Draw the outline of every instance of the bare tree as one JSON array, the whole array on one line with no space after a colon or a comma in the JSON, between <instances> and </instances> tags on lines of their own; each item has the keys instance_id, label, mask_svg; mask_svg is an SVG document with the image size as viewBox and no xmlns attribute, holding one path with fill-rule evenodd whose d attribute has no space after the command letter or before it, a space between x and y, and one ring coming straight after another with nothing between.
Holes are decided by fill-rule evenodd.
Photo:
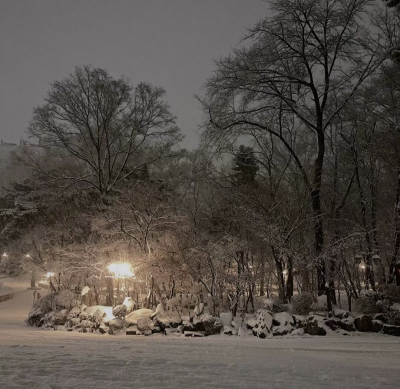
<instances>
[{"instance_id":1,"label":"bare tree","mask_svg":"<svg viewBox=\"0 0 400 389\"><path fill-rule=\"evenodd\" d=\"M54 82L45 100L46 104L35 109L30 129L30 134L39 139L40 145L62 149L62 156L69 156L80 161L85 170L79 175L63 175L57 178L63 181L66 186L78 182L87 184L97 189L102 196L108 193L121 181L135 174L149 164L171 152L171 147L181 139L178 129L175 124L175 117L170 113L168 105L162 100L165 92L162 88L156 88L144 83L139 84L134 90L124 79L115 80L104 70L87 66L78 69L65 80ZM46 172L46 168L36 161L35 166Z\"/></svg>"},{"instance_id":2,"label":"bare tree","mask_svg":"<svg viewBox=\"0 0 400 389\"><path fill-rule=\"evenodd\" d=\"M321 205L321 186L324 167L326 130L352 97L355 92L380 65L386 56L386 51L365 26L370 0L281 0L270 2L274 14L258 23L248 34L249 46L235 50L233 54L216 62L217 70L207 83L207 95L203 103L210 116L210 122L204 132L204 137L208 144L221 149L224 143L234 141L240 134L263 138L269 134L281 142L293 159L302 176L309 193L310 204L314 219L315 254L317 258L318 291L321 295L325 290L325 268L322 256L324 241L323 216ZM308 132L315 138L312 144L315 157L311 172L303 163L296 144L298 138Z\"/></svg>"}]
</instances>

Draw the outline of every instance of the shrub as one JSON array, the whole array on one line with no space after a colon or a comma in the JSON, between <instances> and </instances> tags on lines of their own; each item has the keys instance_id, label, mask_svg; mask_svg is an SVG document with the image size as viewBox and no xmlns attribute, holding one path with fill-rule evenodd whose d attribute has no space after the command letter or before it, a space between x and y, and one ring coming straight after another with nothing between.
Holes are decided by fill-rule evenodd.
<instances>
[{"instance_id":1,"label":"shrub","mask_svg":"<svg viewBox=\"0 0 400 389\"><path fill-rule=\"evenodd\" d=\"M312 294L307 292L304 292L293 298L293 312L294 314L303 315L308 315L311 310L312 306L316 301L316 300Z\"/></svg>"},{"instance_id":2,"label":"shrub","mask_svg":"<svg viewBox=\"0 0 400 389\"><path fill-rule=\"evenodd\" d=\"M44 296L35 302L33 308L39 308L43 313L47 313L51 311L55 308L54 302L56 295L55 293L50 293L45 296Z\"/></svg>"},{"instance_id":3,"label":"shrub","mask_svg":"<svg viewBox=\"0 0 400 389\"><path fill-rule=\"evenodd\" d=\"M54 301L55 309L66 309L71 310L76 304L77 300L75 296L75 293L70 290L62 290L55 296Z\"/></svg>"},{"instance_id":4,"label":"shrub","mask_svg":"<svg viewBox=\"0 0 400 389\"><path fill-rule=\"evenodd\" d=\"M287 307L280 298L277 298L273 299L268 299L264 301L264 308L270 311L271 311L272 314L278 313L285 312L287 311Z\"/></svg>"},{"instance_id":5,"label":"shrub","mask_svg":"<svg viewBox=\"0 0 400 389\"><path fill-rule=\"evenodd\" d=\"M362 295L356 300L355 301L354 306L355 310L360 312L364 314L371 314L378 313L379 309L379 305L377 305L377 301L378 297L376 293L372 292L368 292L363 295Z\"/></svg>"},{"instance_id":6,"label":"shrub","mask_svg":"<svg viewBox=\"0 0 400 389\"><path fill-rule=\"evenodd\" d=\"M383 287L382 288L382 292L381 292L383 300L388 300L388 303L391 305L395 303L400 303L400 286L395 285L391 284L393 285L387 285Z\"/></svg>"},{"instance_id":7,"label":"shrub","mask_svg":"<svg viewBox=\"0 0 400 389\"><path fill-rule=\"evenodd\" d=\"M113 308L112 314L116 317L125 317L127 311L127 307L124 305L117 305L117 306Z\"/></svg>"}]
</instances>

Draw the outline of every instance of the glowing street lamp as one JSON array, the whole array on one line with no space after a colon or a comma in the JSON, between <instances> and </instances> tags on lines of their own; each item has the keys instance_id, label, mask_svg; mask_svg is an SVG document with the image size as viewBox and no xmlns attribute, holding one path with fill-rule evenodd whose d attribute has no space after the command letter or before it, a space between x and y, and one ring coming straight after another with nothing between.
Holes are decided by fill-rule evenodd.
<instances>
[{"instance_id":1,"label":"glowing street lamp","mask_svg":"<svg viewBox=\"0 0 400 389\"><path fill-rule=\"evenodd\" d=\"M113 263L108 266L109 271L114 274L114 275L110 277L118 279L117 280L117 300L119 299L120 295L120 287L119 280L122 279L133 278L134 274L131 268L131 265L127 263Z\"/></svg>"},{"instance_id":2,"label":"glowing street lamp","mask_svg":"<svg viewBox=\"0 0 400 389\"><path fill-rule=\"evenodd\" d=\"M131 268L131 265L126 263L113 263L108 266L109 272L114 273L114 277L118 279L121 278L129 278L133 277L134 274Z\"/></svg>"}]
</instances>

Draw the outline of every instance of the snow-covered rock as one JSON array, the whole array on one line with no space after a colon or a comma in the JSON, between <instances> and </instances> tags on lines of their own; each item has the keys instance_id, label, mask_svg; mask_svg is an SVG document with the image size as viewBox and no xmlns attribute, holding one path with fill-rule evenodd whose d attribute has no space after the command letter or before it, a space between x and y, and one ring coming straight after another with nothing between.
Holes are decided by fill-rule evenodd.
<instances>
[{"instance_id":1,"label":"snow-covered rock","mask_svg":"<svg viewBox=\"0 0 400 389\"><path fill-rule=\"evenodd\" d=\"M294 327L293 326L289 324L289 325L274 326L272 329L273 335L276 336L283 336L291 333L294 329Z\"/></svg>"},{"instance_id":2,"label":"snow-covered rock","mask_svg":"<svg viewBox=\"0 0 400 389\"><path fill-rule=\"evenodd\" d=\"M238 331L237 329L230 326L224 326L223 333L225 335L230 335L230 336L234 335L238 335Z\"/></svg>"},{"instance_id":3,"label":"snow-covered rock","mask_svg":"<svg viewBox=\"0 0 400 389\"><path fill-rule=\"evenodd\" d=\"M125 321L128 323L137 324L137 322L138 318L143 317L151 318L153 311L149 309L140 309L132 312L125 317Z\"/></svg>"},{"instance_id":4,"label":"snow-covered rock","mask_svg":"<svg viewBox=\"0 0 400 389\"><path fill-rule=\"evenodd\" d=\"M326 327L321 319L324 319L314 315L310 315L306 320L303 325L304 333L311 335L325 336L327 332L325 328L327 328Z\"/></svg>"},{"instance_id":5,"label":"snow-covered rock","mask_svg":"<svg viewBox=\"0 0 400 389\"><path fill-rule=\"evenodd\" d=\"M333 314L336 318L343 319L348 318L350 316L350 312L348 311L336 308L333 309Z\"/></svg>"},{"instance_id":6,"label":"snow-covered rock","mask_svg":"<svg viewBox=\"0 0 400 389\"><path fill-rule=\"evenodd\" d=\"M221 321L224 326L231 326L232 320L233 320L233 316L231 312L220 313L220 319Z\"/></svg>"},{"instance_id":7,"label":"snow-covered rock","mask_svg":"<svg viewBox=\"0 0 400 389\"><path fill-rule=\"evenodd\" d=\"M85 311L89 314L93 314L97 311L100 311L105 319L103 320L106 322L110 321L110 320L114 319L114 315L112 313L113 307L97 305L95 306L93 306L87 307Z\"/></svg>"},{"instance_id":8,"label":"snow-covered rock","mask_svg":"<svg viewBox=\"0 0 400 389\"><path fill-rule=\"evenodd\" d=\"M204 326L205 330L205 335L215 335L220 333L223 329L223 325L219 318L216 318L210 315L203 315L202 318L202 322Z\"/></svg>"},{"instance_id":9,"label":"snow-covered rock","mask_svg":"<svg viewBox=\"0 0 400 389\"><path fill-rule=\"evenodd\" d=\"M302 328L296 328L298 329L294 329L290 334L292 336L300 336L304 335L304 329Z\"/></svg>"},{"instance_id":10,"label":"snow-covered rock","mask_svg":"<svg viewBox=\"0 0 400 389\"><path fill-rule=\"evenodd\" d=\"M384 324L382 329L382 333L389 335L396 336L400 336L400 326L396 326L392 325Z\"/></svg>"},{"instance_id":11,"label":"snow-covered rock","mask_svg":"<svg viewBox=\"0 0 400 389\"><path fill-rule=\"evenodd\" d=\"M124 328L124 321L120 318L114 318L116 319L112 319L109 323L109 333L111 334L118 330L120 330Z\"/></svg>"},{"instance_id":12,"label":"snow-covered rock","mask_svg":"<svg viewBox=\"0 0 400 389\"><path fill-rule=\"evenodd\" d=\"M140 331L145 331L150 330L154 327L154 323L152 321L149 317L139 317L137 320L137 326Z\"/></svg>"},{"instance_id":13,"label":"snow-covered rock","mask_svg":"<svg viewBox=\"0 0 400 389\"><path fill-rule=\"evenodd\" d=\"M246 328L251 330L252 329L254 328L257 323L257 319L254 317L250 317L245 320L246 326Z\"/></svg>"},{"instance_id":14,"label":"snow-covered rock","mask_svg":"<svg viewBox=\"0 0 400 389\"><path fill-rule=\"evenodd\" d=\"M295 323L295 321L293 317L290 313L286 312L282 312L274 314L273 319L273 325L276 326L287 326L289 325L293 327Z\"/></svg>"},{"instance_id":15,"label":"snow-covered rock","mask_svg":"<svg viewBox=\"0 0 400 389\"><path fill-rule=\"evenodd\" d=\"M133 311L135 304L135 303L131 297L125 297L124 301L123 301L122 305L126 306L126 312L129 313Z\"/></svg>"},{"instance_id":16,"label":"snow-covered rock","mask_svg":"<svg viewBox=\"0 0 400 389\"><path fill-rule=\"evenodd\" d=\"M295 327L298 328L303 328L303 325L306 320L306 317L302 315L293 315L293 317L295 321Z\"/></svg>"},{"instance_id":17,"label":"snow-covered rock","mask_svg":"<svg viewBox=\"0 0 400 389\"><path fill-rule=\"evenodd\" d=\"M67 317L68 320L74 318L79 318L81 313L81 309L79 307L75 307L71 309L68 314Z\"/></svg>"},{"instance_id":18,"label":"snow-covered rock","mask_svg":"<svg viewBox=\"0 0 400 389\"><path fill-rule=\"evenodd\" d=\"M29 312L28 317L26 321L28 325L37 327L41 327L43 323L44 317L45 315L41 308L34 308Z\"/></svg>"},{"instance_id":19,"label":"snow-covered rock","mask_svg":"<svg viewBox=\"0 0 400 389\"><path fill-rule=\"evenodd\" d=\"M372 332L373 329L372 318L370 315L360 315L355 318L354 323L356 329L361 332Z\"/></svg>"},{"instance_id":20,"label":"snow-covered rock","mask_svg":"<svg viewBox=\"0 0 400 389\"><path fill-rule=\"evenodd\" d=\"M256 324L253 328L252 331L253 335L258 337L261 338L266 338L271 334L271 330L273 322L273 318L267 310L262 309L257 311L256 315L256 319L257 323Z\"/></svg>"},{"instance_id":21,"label":"snow-covered rock","mask_svg":"<svg viewBox=\"0 0 400 389\"><path fill-rule=\"evenodd\" d=\"M382 321L378 320L372 320L372 331L376 333L380 333L383 328L384 324Z\"/></svg>"}]
</instances>

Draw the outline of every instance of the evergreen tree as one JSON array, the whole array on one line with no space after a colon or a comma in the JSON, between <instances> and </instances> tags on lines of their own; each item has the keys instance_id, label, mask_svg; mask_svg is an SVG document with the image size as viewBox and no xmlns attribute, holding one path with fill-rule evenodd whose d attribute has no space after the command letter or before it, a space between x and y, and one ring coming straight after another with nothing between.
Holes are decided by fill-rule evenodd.
<instances>
[{"instance_id":1,"label":"evergreen tree","mask_svg":"<svg viewBox=\"0 0 400 389\"><path fill-rule=\"evenodd\" d=\"M253 148L240 145L238 154L235 157L235 164L233 177L233 181L236 186L251 185L253 186L256 185L256 175L259 168L257 165L257 161L254 156Z\"/></svg>"}]
</instances>

